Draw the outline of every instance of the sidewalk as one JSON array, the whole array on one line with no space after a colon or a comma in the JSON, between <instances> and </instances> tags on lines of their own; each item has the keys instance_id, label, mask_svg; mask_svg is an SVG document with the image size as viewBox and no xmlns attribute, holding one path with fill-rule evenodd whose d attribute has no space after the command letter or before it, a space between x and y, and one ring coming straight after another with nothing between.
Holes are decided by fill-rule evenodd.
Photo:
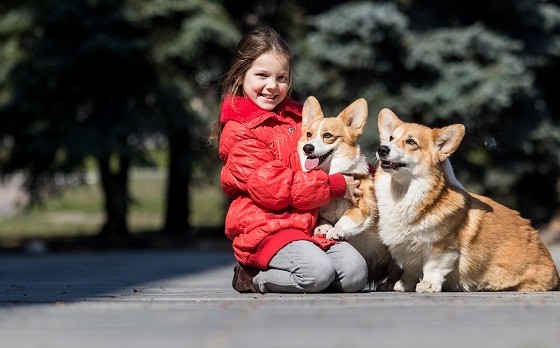
<instances>
[{"instance_id":1,"label":"sidewalk","mask_svg":"<svg viewBox=\"0 0 560 348\"><path fill-rule=\"evenodd\" d=\"M300 295L278 294L238 294L230 286L234 261L230 251L185 251L136 251L92 253L65 253L36 256L0 253L0 338L3 347L194 347L322 347L493 347L558 347L560 340L560 292L536 293L474 293L408 294L364 292L357 294L312 294ZM553 247L552 251L558 265L560 260L560 247Z\"/></svg>"}]
</instances>

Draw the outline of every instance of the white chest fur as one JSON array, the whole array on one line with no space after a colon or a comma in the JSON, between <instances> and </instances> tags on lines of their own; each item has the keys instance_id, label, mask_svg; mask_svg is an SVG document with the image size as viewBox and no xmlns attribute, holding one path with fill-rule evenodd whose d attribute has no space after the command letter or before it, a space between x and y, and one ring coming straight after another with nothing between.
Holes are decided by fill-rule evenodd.
<instances>
[{"instance_id":1,"label":"white chest fur","mask_svg":"<svg viewBox=\"0 0 560 348\"><path fill-rule=\"evenodd\" d=\"M419 219L419 207L428 189L428 183L417 180L406 186L396 183L388 173L377 173L375 185L379 214L378 230L382 242L388 246L394 258L401 266L405 265L409 268L420 269L426 253L438 238L437 229L440 221L433 221L428 218Z\"/></svg>"}]
</instances>

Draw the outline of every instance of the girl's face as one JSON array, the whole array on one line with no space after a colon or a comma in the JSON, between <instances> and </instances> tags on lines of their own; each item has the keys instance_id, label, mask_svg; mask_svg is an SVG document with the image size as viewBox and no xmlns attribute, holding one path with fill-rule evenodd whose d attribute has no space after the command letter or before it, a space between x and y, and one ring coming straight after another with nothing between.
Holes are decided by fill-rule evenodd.
<instances>
[{"instance_id":1,"label":"girl's face","mask_svg":"<svg viewBox=\"0 0 560 348\"><path fill-rule=\"evenodd\" d=\"M290 83L289 78L289 65L286 59L272 52L268 52L260 56L254 61L244 77L243 84L243 90L245 95L258 106L265 110L273 110L278 104L284 100L288 92Z\"/></svg>"}]
</instances>

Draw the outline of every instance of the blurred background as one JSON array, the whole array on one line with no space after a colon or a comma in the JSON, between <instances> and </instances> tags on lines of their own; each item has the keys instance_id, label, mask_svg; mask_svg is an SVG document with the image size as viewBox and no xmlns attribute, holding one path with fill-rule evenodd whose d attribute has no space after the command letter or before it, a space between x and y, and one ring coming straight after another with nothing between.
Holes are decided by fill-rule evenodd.
<instances>
[{"instance_id":1,"label":"blurred background","mask_svg":"<svg viewBox=\"0 0 560 348\"><path fill-rule=\"evenodd\" d=\"M317 96L326 114L335 115L356 98L366 98L370 111L367 129L361 140L364 151L372 162L378 142L376 115L383 106L393 109L401 119L434 127L463 122L468 130L463 143L451 159L460 181L472 192L488 195L532 220L549 242L560 240L560 1L530 0L492 0L461 2L429 0L357 1L245 0L1 0L0 11L0 249L42 252L49 248L91 246L182 246L204 237L223 239L223 221L227 202L219 185L220 162L215 148L208 144L208 126L218 117L221 78L227 70L235 46L242 34L255 25L270 24L288 40L296 57L294 98L303 102L308 95Z\"/></svg>"}]
</instances>

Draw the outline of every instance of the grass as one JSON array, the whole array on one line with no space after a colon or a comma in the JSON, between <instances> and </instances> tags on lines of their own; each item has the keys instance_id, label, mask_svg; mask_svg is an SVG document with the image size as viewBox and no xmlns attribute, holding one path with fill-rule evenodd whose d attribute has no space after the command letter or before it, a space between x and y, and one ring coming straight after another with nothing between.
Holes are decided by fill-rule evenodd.
<instances>
[{"instance_id":1,"label":"grass","mask_svg":"<svg viewBox=\"0 0 560 348\"><path fill-rule=\"evenodd\" d=\"M23 209L15 215L9 218L0 220L0 241L39 238L92 236L97 234L104 220L102 195L100 185L96 182L69 189L58 196L47 198L41 206L30 209ZM128 218L130 230L132 234L150 230L157 230L162 227L165 213L165 204L166 176L160 171L142 170L134 169L131 176L130 189L133 200ZM224 214L224 197L221 190L218 186L202 186L192 185L191 190L191 212L188 219L194 227L217 226L223 224Z\"/></svg>"}]
</instances>

